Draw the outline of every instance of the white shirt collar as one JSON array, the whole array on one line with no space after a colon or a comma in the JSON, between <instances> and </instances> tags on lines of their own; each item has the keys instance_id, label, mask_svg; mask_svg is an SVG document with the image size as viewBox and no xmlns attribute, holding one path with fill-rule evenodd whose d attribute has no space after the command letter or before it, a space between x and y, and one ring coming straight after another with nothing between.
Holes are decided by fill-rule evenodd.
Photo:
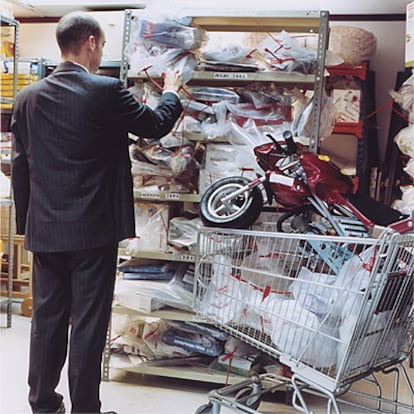
<instances>
[{"instance_id":1,"label":"white shirt collar","mask_svg":"<svg viewBox=\"0 0 414 414\"><path fill-rule=\"evenodd\" d=\"M83 65L77 62L70 62L81 67L87 71L89 74L89 70Z\"/></svg>"}]
</instances>

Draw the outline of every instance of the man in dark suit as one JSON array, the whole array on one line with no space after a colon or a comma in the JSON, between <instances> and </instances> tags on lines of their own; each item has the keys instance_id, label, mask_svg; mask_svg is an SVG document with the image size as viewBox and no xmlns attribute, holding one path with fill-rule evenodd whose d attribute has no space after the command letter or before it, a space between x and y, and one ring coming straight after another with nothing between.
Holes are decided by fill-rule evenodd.
<instances>
[{"instance_id":1,"label":"man in dark suit","mask_svg":"<svg viewBox=\"0 0 414 414\"><path fill-rule=\"evenodd\" d=\"M29 380L29 402L34 413L64 412L63 397L55 391L59 381L69 345L68 371L72 413L99 413L101 408L99 389L101 378L101 362L112 303L117 256L118 241L135 236L132 182L128 149L128 132L150 138L158 138L170 132L183 110L177 93L182 85L181 75L176 71L167 71L164 81L164 91L158 106L152 109L135 101L118 79L95 75L101 61L105 36L98 22L87 13L75 12L61 18L56 29L56 37L62 56L62 62L50 76L18 92L12 118L13 144L12 175L17 221L17 234L25 234L25 248L33 253L33 314L30 345Z\"/></svg>"}]
</instances>

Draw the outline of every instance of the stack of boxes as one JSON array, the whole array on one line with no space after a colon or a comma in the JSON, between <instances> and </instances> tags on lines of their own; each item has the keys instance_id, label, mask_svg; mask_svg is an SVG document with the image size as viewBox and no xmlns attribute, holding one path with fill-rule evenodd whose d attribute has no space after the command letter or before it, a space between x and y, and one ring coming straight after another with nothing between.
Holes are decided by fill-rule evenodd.
<instances>
[{"instance_id":1,"label":"stack of boxes","mask_svg":"<svg viewBox=\"0 0 414 414\"><path fill-rule=\"evenodd\" d=\"M13 76L13 60L5 58L2 62L2 71L0 75L1 87L1 96L2 100L1 109L12 109L12 101L14 97L13 84L14 81ZM38 81L37 61L30 61L28 62L19 62L18 66L17 85L17 92L26 86ZM9 100L11 102L4 102Z\"/></svg>"}]
</instances>

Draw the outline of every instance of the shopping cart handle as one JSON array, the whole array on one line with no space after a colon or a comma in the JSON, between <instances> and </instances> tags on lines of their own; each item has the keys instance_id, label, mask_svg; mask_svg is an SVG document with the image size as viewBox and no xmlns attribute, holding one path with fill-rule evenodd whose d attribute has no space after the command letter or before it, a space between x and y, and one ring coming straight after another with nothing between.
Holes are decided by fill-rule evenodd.
<instances>
[{"instance_id":1,"label":"shopping cart handle","mask_svg":"<svg viewBox=\"0 0 414 414\"><path fill-rule=\"evenodd\" d=\"M390 224L390 225L387 226L392 229L401 234L406 233L412 231L414 231L414 220L412 217L408 217L403 219L396 222Z\"/></svg>"}]
</instances>

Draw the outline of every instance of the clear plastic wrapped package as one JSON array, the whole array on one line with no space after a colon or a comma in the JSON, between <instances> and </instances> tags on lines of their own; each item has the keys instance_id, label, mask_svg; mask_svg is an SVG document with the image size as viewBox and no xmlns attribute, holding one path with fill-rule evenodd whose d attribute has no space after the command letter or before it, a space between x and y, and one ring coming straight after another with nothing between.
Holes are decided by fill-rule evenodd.
<instances>
[{"instance_id":1,"label":"clear plastic wrapped package","mask_svg":"<svg viewBox=\"0 0 414 414\"><path fill-rule=\"evenodd\" d=\"M316 65L316 52L313 50L307 49L303 47L287 32L283 30L279 34L272 36L268 36L256 47L264 57L272 69L281 71L292 72L298 72L308 74L314 72Z\"/></svg>"},{"instance_id":2,"label":"clear plastic wrapped package","mask_svg":"<svg viewBox=\"0 0 414 414\"><path fill-rule=\"evenodd\" d=\"M407 127L402 129L401 129L395 137L394 140L400 150L403 154L407 155L412 158L414 158L414 126L412 125L411 125Z\"/></svg>"},{"instance_id":3,"label":"clear plastic wrapped package","mask_svg":"<svg viewBox=\"0 0 414 414\"><path fill-rule=\"evenodd\" d=\"M199 49L206 40L206 36L205 31L199 28L187 26L184 25L172 20L156 21L144 18L140 22L139 33L139 37L145 40L149 40L166 45L181 49L192 50Z\"/></svg>"},{"instance_id":4,"label":"clear plastic wrapped package","mask_svg":"<svg viewBox=\"0 0 414 414\"><path fill-rule=\"evenodd\" d=\"M411 124L414 122L414 72L407 80L403 82L403 83L398 91L393 90L389 92L392 97L401 107L404 113L408 114L408 118Z\"/></svg>"}]
</instances>

